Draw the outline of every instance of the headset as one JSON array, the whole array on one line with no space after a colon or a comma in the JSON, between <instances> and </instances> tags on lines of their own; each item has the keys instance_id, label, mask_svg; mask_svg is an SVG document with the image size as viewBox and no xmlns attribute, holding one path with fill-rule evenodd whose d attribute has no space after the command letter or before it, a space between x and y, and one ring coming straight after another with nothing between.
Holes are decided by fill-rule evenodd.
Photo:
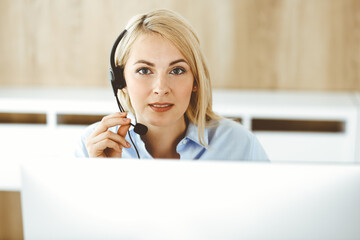
<instances>
[{"instance_id":1,"label":"headset","mask_svg":"<svg viewBox=\"0 0 360 240\"><path fill-rule=\"evenodd\" d=\"M122 89L126 86L126 82L124 76L124 71L123 67L116 66L114 58L116 50L117 47L122 38L124 37L127 32L125 28L121 33L116 40L112 48L110 56L110 60L109 79L116 99L120 112L125 112L125 111L120 102L118 96L118 90ZM147 133L148 129L145 125L138 123L134 126L131 122L130 124L134 127L134 132L140 135L144 135ZM138 151L131 137L130 133L128 133L131 141L133 145L134 146L138 156L139 159L140 157Z\"/></svg>"}]
</instances>

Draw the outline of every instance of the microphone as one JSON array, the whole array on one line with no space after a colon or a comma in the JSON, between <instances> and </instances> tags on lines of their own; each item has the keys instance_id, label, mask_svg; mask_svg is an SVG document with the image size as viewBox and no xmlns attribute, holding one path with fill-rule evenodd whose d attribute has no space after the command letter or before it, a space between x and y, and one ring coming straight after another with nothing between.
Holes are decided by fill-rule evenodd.
<instances>
[{"instance_id":1,"label":"microphone","mask_svg":"<svg viewBox=\"0 0 360 240\"><path fill-rule=\"evenodd\" d=\"M140 135L145 135L147 133L148 129L146 126L140 123L138 123L135 125L131 123L130 123L134 128L134 132Z\"/></svg>"},{"instance_id":2,"label":"microphone","mask_svg":"<svg viewBox=\"0 0 360 240\"><path fill-rule=\"evenodd\" d=\"M148 129L146 126L140 123L138 123L135 125L130 122L130 125L134 127L134 132L140 135L145 135L147 133ZM119 108L120 112L125 112L125 111L121 104L119 100L116 92L114 90L116 100Z\"/></svg>"}]
</instances>

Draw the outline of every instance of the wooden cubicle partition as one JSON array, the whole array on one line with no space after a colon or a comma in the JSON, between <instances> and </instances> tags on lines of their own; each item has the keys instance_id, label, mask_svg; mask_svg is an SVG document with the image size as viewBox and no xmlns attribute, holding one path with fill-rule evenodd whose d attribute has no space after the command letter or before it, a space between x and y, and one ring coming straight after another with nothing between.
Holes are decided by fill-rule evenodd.
<instances>
[{"instance_id":1,"label":"wooden cubicle partition","mask_svg":"<svg viewBox=\"0 0 360 240\"><path fill-rule=\"evenodd\" d=\"M107 86L108 59L110 50L114 40L123 29L128 19L133 15L160 8L168 8L178 12L191 22L198 34L212 74L213 86L227 88L315 90L360 90L360 1L356 0L184 0L135 1L121 0L94 1L78 0L39 0L35 1L15 0L1 0L0 5L0 85L91 86Z\"/></svg>"}]
</instances>

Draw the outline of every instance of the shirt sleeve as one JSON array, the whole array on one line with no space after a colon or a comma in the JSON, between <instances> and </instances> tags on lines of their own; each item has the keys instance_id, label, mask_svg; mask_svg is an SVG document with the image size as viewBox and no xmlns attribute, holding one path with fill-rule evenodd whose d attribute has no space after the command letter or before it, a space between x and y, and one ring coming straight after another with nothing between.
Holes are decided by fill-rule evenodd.
<instances>
[{"instance_id":1,"label":"shirt sleeve","mask_svg":"<svg viewBox=\"0 0 360 240\"><path fill-rule=\"evenodd\" d=\"M78 141L75 147L74 152L74 156L78 158L89 158L89 156L88 152L86 148L86 140L89 135L93 132L98 123L96 123L87 127L84 131L84 132Z\"/></svg>"},{"instance_id":2,"label":"shirt sleeve","mask_svg":"<svg viewBox=\"0 0 360 240\"><path fill-rule=\"evenodd\" d=\"M256 161L269 161L269 159L265 151L262 146L258 140L255 135L253 135L251 147L250 154L251 156L251 160Z\"/></svg>"}]
</instances>

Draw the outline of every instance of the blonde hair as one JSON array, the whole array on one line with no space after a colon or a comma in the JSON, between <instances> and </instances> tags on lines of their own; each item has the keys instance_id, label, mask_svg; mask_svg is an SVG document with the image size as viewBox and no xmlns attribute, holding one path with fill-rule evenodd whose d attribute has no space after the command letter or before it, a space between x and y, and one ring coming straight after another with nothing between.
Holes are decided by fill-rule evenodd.
<instances>
[{"instance_id":1,"label":"blonde hair","mask_svg":"<svg viewBox=\"0 0 360 240\"><path fill-rule=\"evenodd\" d=\"M203 55L200 49L200 42L191 25L182 17L173 11L167 10L158 10L143 14L137 15L130 19L126 27L127 32L119 44L115 56L115 61L116 65L124 68L129 56L133 44L138 37L143 34L149 34L154 33L159 34L172 42L185 58L189 65L194 77L194 83L198 90L192 93L189 105L185 113L185 115L189 121L198 126L198 134L200 142L203 146L207 147L204 137L204 132L206 128L212 120L218 120L222 118L213 112L212 107L212 92L209 72ZM125 104L125 108L136 116L129 97L125 91L120 91L120 96Z\"/></svg>"}]
</instances>

